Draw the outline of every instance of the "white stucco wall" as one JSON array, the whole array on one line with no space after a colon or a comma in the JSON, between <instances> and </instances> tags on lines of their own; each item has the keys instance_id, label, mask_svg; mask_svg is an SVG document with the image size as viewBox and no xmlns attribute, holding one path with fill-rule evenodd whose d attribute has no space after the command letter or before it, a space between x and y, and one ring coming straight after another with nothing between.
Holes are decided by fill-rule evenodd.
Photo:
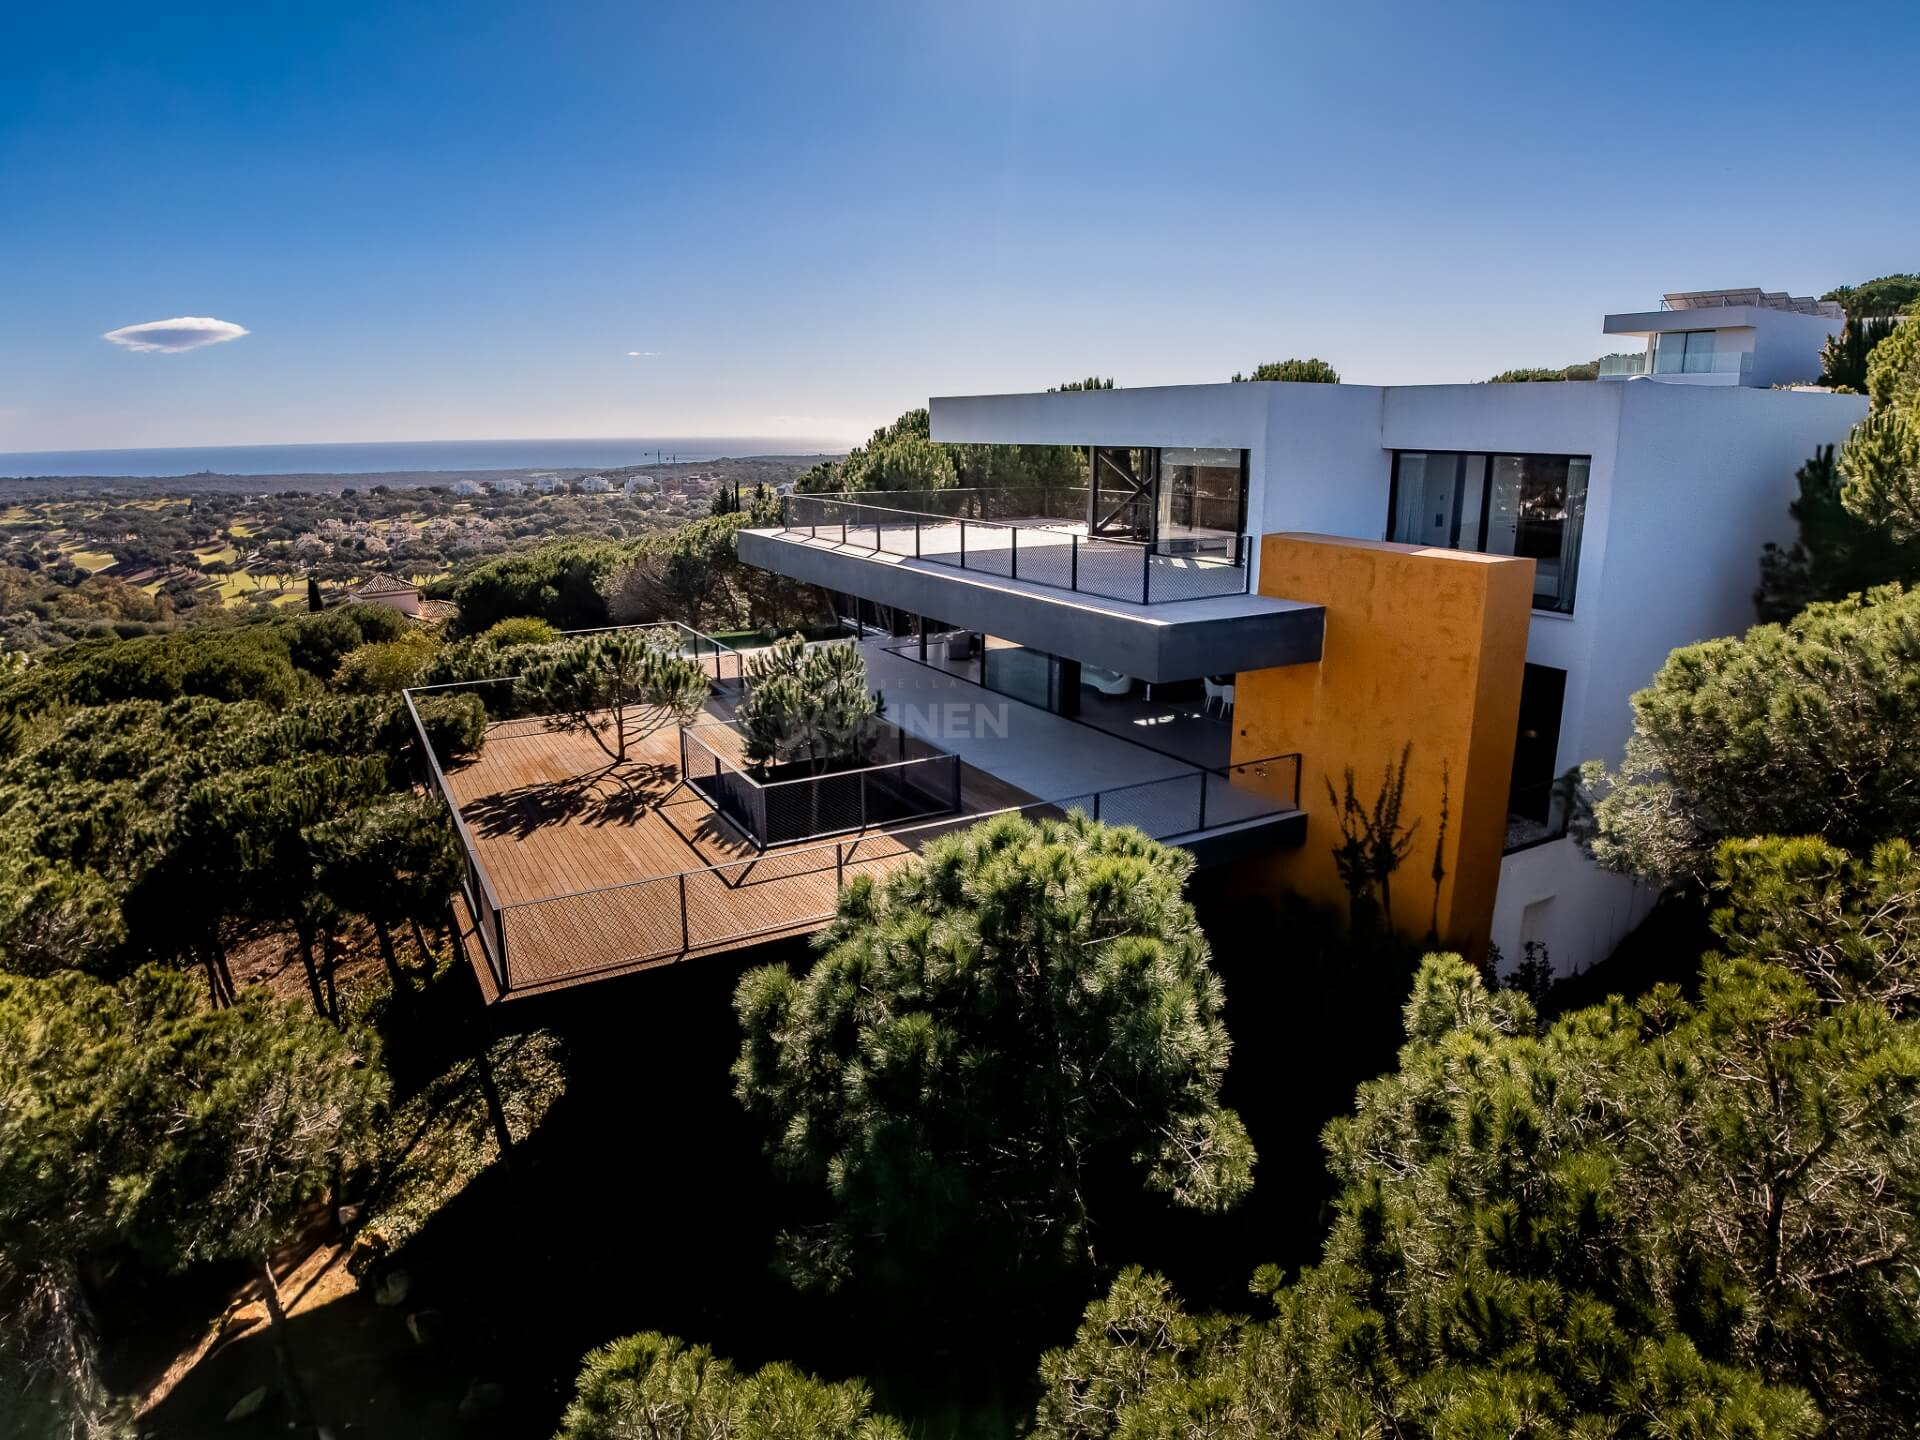
<instances>
[{"instance_id":1,"label":"white stucco wall","mask_svg":"<svg viewBox=\"0 0 1920 1440\"><path fill-rule=\"evenodd\" d=\"M932 439L947 443L1050 444L1256 448L1265 439L1268 386L1218 384L1106 390L932 398L930 405Z\"/></svg>"},{"instance_id":2,"label":"white stucco wall","mask_svg":"<svg viewBox=\"0 0 1920 1440\"><path fill-rule=\"evenodd\" d=\"M1590 862L1571 840L1564 838L1503 856L1490 937L1503 956L1503 970L1521 961L1528 939L1544 943L1557 974L1571 975L1605 959L1650 910L1659 893L1650 883L1602 871Z\"/></svg>"},{"instance_id":3,"label":"white stucco wall","mask_svg":"<svg viewBox=\"0 0 1920 1440\"><path fill-rule=\"evenodd\" d=\"M1578 758L1618 759L1632 724L1627 698L1648 684L1671 650L1705 639L1742 633L1755 622L1752 600L1765 542L1791 543L1796 533L1789 506L1797 494L1795 471L1822 444L1839 443L1866 412L1865 397L1733 387L1699 388L1632 380L1609 387L1621 393L1622 407L1604 554L1595 574L1583 563L1577 609L1587 605L1600 624L1586 657L1586 692L1578 717L1563 719L1563 738L1571 728L1580 738Z\"/></svg>"},{"instance_id":4,"label":"white stucco wall","mask_svg":"<svg viewBox=\"0 0 1920 1440\"><path fill-rule=\"evenodd\" d=\"M1394 450L1574 454L1592 457L1574 612L1533 612L1527 659L1567 672L1556 772L1593 758L1618 763L1631 726L1629 697L1647 684L1673 648L1748 628L1763 543L1793 540L1794 471L1819 445L1839 442L1867 410L1864 398L1725 385L1701 386L1634 381L1392 387L1248 384L933 400L933 438L953 442L1234 446L1250 450L1249 530L1256 535L1292 529L1378 540L1388 527L1391 455ZM1546 941L1557 968L1566 973L1602 960L1654 902L1651 887L1598 871L1566 840L1505 856L1492 934L1511 962L1529 938ZM1804 341L1810 317L1777 314ZM1709 328L1710 311L1690 316L1693 328Z\"/></svg>"}]
</instances>

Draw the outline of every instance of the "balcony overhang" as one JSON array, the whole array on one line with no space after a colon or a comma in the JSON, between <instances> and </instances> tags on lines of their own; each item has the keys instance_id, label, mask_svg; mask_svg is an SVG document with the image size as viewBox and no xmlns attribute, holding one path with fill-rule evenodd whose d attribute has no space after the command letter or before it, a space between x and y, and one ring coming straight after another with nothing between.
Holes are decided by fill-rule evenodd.
<instances>
[{"instance_id":1,"label":"balcony overhang","mask_svg":"<svg viewBox=\"0 0 1920 1440\"><path fill-rule=\"evenodd\" d=\"M788 578L937 619L1156 683L1314 662L1320 660L1324 625L1323 606L1257 595L1230 595L1155 604L1137 604L958 568L915 558L777 530L743 530L737 539L740 560Z\"/></svg>"},{"instance_id":2,"label":"balcony overhang","mask_svg":"<svg viewBox=\"0 0 1920 1440\"><path fill-rule=\"evenodd\" d=\"M1603 334L1645 337L1658 334L1710 330L1754 329L1761 322L1755 318L1756 307L1731 306L1714 308L1620 313L1603 317Z\"/></svg>"}]
</instances>

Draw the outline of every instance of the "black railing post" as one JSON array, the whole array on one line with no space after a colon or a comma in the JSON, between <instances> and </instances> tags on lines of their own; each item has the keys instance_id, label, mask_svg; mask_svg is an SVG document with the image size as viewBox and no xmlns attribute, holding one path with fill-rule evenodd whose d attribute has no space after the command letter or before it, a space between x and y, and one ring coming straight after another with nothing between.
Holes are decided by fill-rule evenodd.
<instances>
[{"instance_id":1,"label":"black railing post","mask_svg":"<svg viewBox=\"0 0 1920 1440\"><path fill-rule=\"evenodd\" d=\"M1203 769L1197 775L1200 788L1199 817L1197 829L1202 830L1206 829L1206 806L1207 788L1206 783L1209 772Z\"/></svg>"},{"instance_id":2,"label":"black railing post","mask_svg":"<svg viewBox=\"0 0 1920 1440\"><path fill-rule=\"evenodd\" d=\"M836 892L844 887L844 848L841 842L836 841L835 848L835 856Z\"/></svg>"},{"instance_id":3,"label":"black railing post","mask_svg":"<svg viewBox=\"0 0 1920 1440\"><path fill-rule=\"evenodd\" d=\"M921 555L921 528L920 517L916 514L914 521L915 556L917 560Z\"/></svg>"},{"instance_id":4,"label":"black railing post","mask_svg":"<svg viewBox=\"0 0 1920 1440\"><path fill-rule=\"evenodd\" d=\"M496 943L496 951L501 991L503 995L510 989L508 955L504 930L504 919L502 910L496 905L493 910L493 915Z\"/></svg>"},{"instance_id":5,"label":"black railing post","mask_svg":"<svg viewBox=\"0 0 1920 1440\"><path fill-rule=\"evenodd\" d=\"M860 828L863 832L868 823L867 773L862 771L858 773L859 785L859 808Z\"/></svg>"},{"instance_id":6,"label":"black railing post","mask_svg":"<svg viewBox=\"0 0 1920 1440\"><path fill-rule=\"evenodd\" d=\"M1101 814L1101 792L1097 791L1093 794L1093 818L1096 822L1100 820Z\"/></svg>"},{"instance_id":7,"label":"black railing post","mask_svg":"<svg viewBox=\"0 0 1920 1440\"><path fill-rule=\"evenodd\" d=\"M1070 537L1070 589L1077 591L1078 555L1080 537L1073 533Z\"/></svg>"},{"instance_id":8,"label":"black railing post","mask_svg":"<svg viewBox=\"0 0 1920 1440\"><path fill-rule=\"evenodd\" d=\"M1010 578L1018 579L1018 528L1009 530L1011 544L1010 573Z\"/></svg>"},{"instance_id":9,"label":"black railing post","mask_svg":"<svg viewBox=\"0 0 1920 1440\"><path fill-rule=\"evenodd\" d=\"M1150 585L1152 552L1150 548L1143 548L1141 552L1143 574L1142 579L1142 605L1150 603Z\"/></svg>"},{"instance_id":10,"label":"black railing post","mask_svg":"<svg viewBox=\"0 0 1920 1440\"><path fill-rule=\"evenodd\" d=\"M682 871L678 876L678 892L683 941L682 952L690 950L690 932L686 880L686 872Z\"/></svg>"},{"instance_id":11,"label":"black railing post","mask_svg":"<svg viewBox=\"0 0 1920 1440\"><path fill-rule=\"evenodd\" d=\"M966 568L966 523L963 517L959 522L959 538L960 542L959 555L959 562L960 568Z\"/></svg>"}]
</instances>

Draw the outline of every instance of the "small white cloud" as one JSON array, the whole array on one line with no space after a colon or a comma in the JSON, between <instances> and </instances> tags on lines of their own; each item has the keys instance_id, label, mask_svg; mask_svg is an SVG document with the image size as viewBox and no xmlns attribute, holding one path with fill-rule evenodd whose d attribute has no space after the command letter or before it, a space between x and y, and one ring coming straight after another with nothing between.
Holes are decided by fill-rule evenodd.
<instances>
[{"instance_id":1,"label":"small white cloud","mask_svg":"<svg viewBox=\"0 0 1920 1440\"><path fill-rule=\"evenodd\" d=\"M628 358L656 358L659 352L635 350L627 352Z\"/></svg>"},{"instance_id":2,"label":"small white cloud","mask_svg":"<svg viewBox=\"0 0 1920 1440\"><path fill-rule=\"evenodd\" d=\"M251 332L236 324L209 317L178 317L123 327L104 333L105 340L137 352L178 353L243 337Z\"/></svg>"}]
</instances>

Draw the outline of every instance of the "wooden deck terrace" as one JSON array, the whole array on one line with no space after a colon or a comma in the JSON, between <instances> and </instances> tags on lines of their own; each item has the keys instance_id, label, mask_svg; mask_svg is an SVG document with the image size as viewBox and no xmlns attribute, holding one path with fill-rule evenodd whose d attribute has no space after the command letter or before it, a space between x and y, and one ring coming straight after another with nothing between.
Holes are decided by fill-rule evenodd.
<instances>
[{"instance_id":1,"label":"wooden deck terrace","mask_svg":"<svg viewBox=\"0 0 1920 1440\"><path fill-rule=\"evenodd\" d=\"M855 874L880 874L897 867L928 840L971 823L980 814L1034 803L1034 797L971 766L962 766L961 809L955 816L903 826L897 839L884 829L761 851L680 780L678 734L671 726L630 747L625 761L615 765L589 735L537 717L492 723L478 756L446 770L446 778L480 869L478 909L464 892L455 900L466 948L488 1003L752 946L817 929L831 917L840 883ZM715 718L726 717L726 701L716 698L708 707Z\"/></svg>"}]
</instances>

